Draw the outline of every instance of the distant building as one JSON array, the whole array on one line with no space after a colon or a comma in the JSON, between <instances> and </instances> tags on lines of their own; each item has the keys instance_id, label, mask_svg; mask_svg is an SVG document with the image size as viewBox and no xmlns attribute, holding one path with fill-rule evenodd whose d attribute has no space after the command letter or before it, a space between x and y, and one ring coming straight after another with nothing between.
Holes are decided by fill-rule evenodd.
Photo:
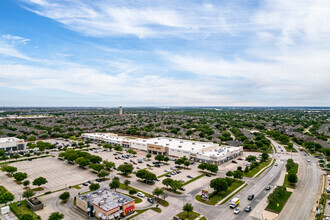
<instances>
[{"instance_id":1,"label":"distant building","mask_svg":"<svg viewBox=\"0 0 330 220\"><path fill-rule=\"evenodd\" d=\"M243 151L242 148L230 146L218 146L220 145L215 143L209 142L203 142L180 139L174 138L162 137L146 139L142 138L129 138L125 137L115 136L111 134L91 133L82 134L82 138L101 141L105 141L107 143L115 145L119 145L125 148L131 148L137 150L143 151L155 155L160 154L171 157L175 158L179 158L185 156L189 159L193 161L204 162L214 164L220 164L241 155Z\"/></svg>"},{"instance_id":2,"label":"distant building","mask_svg":"<svg viewBox=\"0 0 330 220\"><path fill-rule=\"evenodd\" d=\"M121 105L119 108L119 115L122 115L123 113L123 107Z\"/></svg>"},{"instance_id":3,"label":"distant building","mask_svg":"<svg viewBox=\"0 0 330 220\"><path fill-rule=\"evenodd\" d=\"M14 137L7 137L5 138L0 138L0 150L5 150L3 151L9 152L21 150L24 150L25 148L24 140L23 139L19 139Z\"/></svg>"},{"instance_id":4,"label":"distant building","mask_svg":"<svg viewBox=\"0 0 330 220\"><path fill-rule=\"evenodd\" d=\"M85 212L90 216L93 217L95 216L98 219L108 220L113 219L118 219L128 215L135 211L135 200L127 196L114 191L108 188L103 188L96 191L86 194L79 196L76 200L76 206Z\"/></svg>"}]
</instances>

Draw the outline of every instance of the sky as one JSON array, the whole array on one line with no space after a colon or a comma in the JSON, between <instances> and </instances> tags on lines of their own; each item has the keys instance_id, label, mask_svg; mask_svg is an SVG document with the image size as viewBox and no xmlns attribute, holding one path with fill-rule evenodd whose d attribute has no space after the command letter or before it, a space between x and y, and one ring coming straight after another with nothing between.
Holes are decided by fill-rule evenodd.
<instances>
[{"instance_id":1,"label":"sky","mask_svg":"<svg viewBox=\"0 0 330 220\"><path fill-rule=\"evenodd\" d=\"M330 106L330 1L326 0L197 0L92 0L0 0L0 106L89 106L93 107L140 106Z\"/></svg>"}]
</instances>

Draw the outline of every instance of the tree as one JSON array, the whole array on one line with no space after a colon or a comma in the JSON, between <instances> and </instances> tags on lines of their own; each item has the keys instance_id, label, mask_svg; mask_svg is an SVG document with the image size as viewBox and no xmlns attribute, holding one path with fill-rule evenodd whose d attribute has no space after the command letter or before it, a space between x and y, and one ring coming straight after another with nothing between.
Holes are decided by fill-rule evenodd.
<instances>
[{"instance_id":1,"label":"tree","mask_svg":"<svg viewBox=\"0 0 330 220\"><path fill-rule=\"evenodd\" d=\"M231 171L227 171L226 174L226 176L230 177L233 176L233 172Z\"/></svg>"},{"instance_id":2,"label":"tree","mask_svg":"<svg viewBox=\"0 0 330 220\"><path fill-rule=\"evenodd\" d=\"M23 195L23 198L27 198L28 199L33 196L35 195L34 191L30 189L28 191L27 189L24 193L23 191L22 197Z\"/></svg>"},{"instance_id":3,"label":"tree","mask_svg":"<svg viewBox=\"0 0 330 220\"><path fill-rule=\"evenodd\" d=\"M186 203L183 207L183 211L187 212L187 217L189 217L189 214L191 211L192 213L194 208L191 203Z\"/></svg>"},{"instance_id":4,"label":"tree","mask_svg":"<svg viewBox=\"0 0 330 220\"><path fill-rule=\"evenodd\" d=\"M176 160L175 163L176 164L180 166L180 165L184 164L185 160L182 158L180 158Z\"/></svg>"},{"instance_id":5,"label":"tree","mask_svg":"<svg viewBox=\"0 0 330 220\"><path fill-rule=\"evenodd\" d=\"M112 147L113 148L111 144L105 144L104 143L103 148L110 149L110 151L112 151Z\"/></svg>"},{"instance_id":6,"label":"tree","mask_svg":"<svg viewBox=\"0 0 330 220\"><path fill-rule=\"evenodd\" d=\"M92 155L90 158L90 162L93 163L98 163L102 162L102 158L99 156Z\"/></svg>"},{"instance_id":7,"label":"tree","mask_svg":"<svg viewBox=\"0 0 330 220\"><path fill-rule=\"evenodd\" d=\"M94 183L90 185L89 188L91 191L94 191L99 189L100 187L100 185L96 183Z\"/></svg>"},{"instance_id":8,"label":"tree","mask_svg":"<svg viewBox=\"0 0 330 220\"><path fill-rule=\"evenodd\" d=\"M256 159L256 156L250 155L247 157L246 156L246 161L250 162L255 161L256 161L257 157Z\"/></svg>"},{"instance_id":9,"label":"tree","mask_svg":"<svg viewBox=\"0 0 330 220\"><path fill-rule=\"evenodd\" d=\"M48 181L43 177L38 177L40 178L36 178L33 182L33 183L31 184L36 185L40 187L42 185L46 184Z\"/></svg>"},{"instance_id":10,"label":"tree","mask_svg":"<svg viewBox=\"0 0 330 220\"><path fill-rule=\"evenodd\" d=\"M183 183L181 181L177 180L173 180L170 185L171 189L175 192L177 192L175 191L183 186Z\"/></svg>"},{"instance_id":11,"label":"tree","mask_svg":"<svg viewBox=\"0 0 330 220\"><path fill-rule=\"evenodd\" d=\"M88 165L90 164L90 160L86 158L82 157L80 157L75 160L75 161L80 167L84 168Z\"/></svg>"},{"instance_id":12,"label":"tree","mask_svg":"<svg viewBox=\"0 0 330 220\"><path fill-rule=\"evenodd\" d=\"M25 180L23 183L24 186L28 186L30 183L30 181L29 180Z\"/></svg>"},{"instance_id":13,"label":"tree","mask_svg":"<svg viewBox=\"0 0 330 220\"><path fill-rule=\"evenodd\" d=\"M60 200L61 198L62 202L66 202L70 197L70 193L68 192L63 192L59 197Z\"/></svg>"},{"instance_id":14,"label":"tree","mask_svg":"<svg viewBox=\"0 0 330 220\"><path fill-rule=\"evenodd\" d=\"M187 160L188 161L184 161L184 165L188 168L188 167L190 164L191 163Z\"/></svg>"},{"instance_id":15,"label":"tree","mask_svg":"<svg viewBox=\"0 0 330 220\"><path fill-rule=\"evenodd\" d=\"M157 178L155 174L148 171L149 170L141 169L143 170L138 170L136 174L137 177L147 181L148 182L149 182L156 179Z\"/></svg>"},{"instance_id":16,"label":"tree","mask_svg":"<svg viewBox=\"0 0 330 220\"><path fill-rule=\"evenodd\" d=\"M89 165L89 167L90 168L98 172L102 170L103 168L104 170L104 165L102 164L93 164Z\"/></svg>"},{"instance_id":17,"label":"tree","mask_svg":"<svg viewBox=\"0 0 330 220\"><path fill-rule=\"evenodd\" d=\"M202 163L198 165L198 168L203 170L206 169L208 164L206 163Z\"/></svg>"},{"instance_id":18,"label":"tree","mask_svg":"<svg viewBox=\"0 0 330 220\"><path fill-rule=\"evenodd\" d=\"M164 193L163 189L157 187L157 188L154 189L152 193L154 195L158 198L156 199L159 199L159 196L164 194Z\"/></svg>"},{"instance_id":19,"label":"tree","mask_svg":"<svg viewBox=\"0 0 330 220\"><path fill-rule=\"evenodd\" d=\"M18 172L13 175L14 179L16 179L18 181L22 181L27 178L27 174L22 172Z\"/></svg>"},{"instance_id":20,"label":"tree","mask_svg":"<svg viewBox=\"0 0 330 220\"><path fill-rule=\"evenodd\" d=\"M287 179L288 177L288 181L292 184L290 185L295 185L297 183L298 179L297 175L293 173L289 173Z\"/></svg>"},{"instance_id":21,"label":"tree","mask_svg":"<svg viewBox=\"0 0 330 220\"><path fill-rule=\"evenodd\" d=\"M112 182L109 184L109 186L110 188L115 190L116 192L116 189L120 187L120 183L118 178L113 178Z\"/></svg>"},{"instance_id":22,"label":"tree","mask_svg":"<svg viewBox=\"0 0 330 220\"><path fill-rule=\"evenodd\" d=\"M266 153L262 153L262 160L265 161L269 158L269 155Z\"/></svg>"},{"instance_id":23,"label":"tree","mask_svg":"<svg viewBox=\"0 0 330 220\"><path fill-rule=\"evenodd\" d=\"M64 218L64 214L58 212L55 212L51 213L51 214L48 219L49 220L62 220Z\"/></svg>"},{"instance_id":24,"label":"tree","mask_svg":"<svg viewBox=\"0 0 330 220\"><path fill-rule=\"evenodd\" d=\"M125 179L124 184L126 186L126 190L127 189L131 182L128 180L126 180Z\"/></svg>"},{"instance_id":25,"label":"tree","mask_svg":"<svg viewBox=\"0 0 330 220\"><path fill-rule=\"evenodd\" d=\"M115 167L115 163L110 161L104 160L103 163L106 169L109 170L110 170Z\"/></svg>"},{"instance_id":26,"label":"tree","mask_svg":"<svg viewBox=\"0 0 330 220\"><path fill-rule=\"evenodd\" d=\"M242 171L238 170L237 170L233 172L233 177L236 179L242 179L243 178L243 174Z\"/></svg>"},{"instance_id":27,"label":"tree","mask_svg":"<svg viewBox=\"0 0 330 220\"><path fill-rule=\"evenodd\" d=\"M174 179L168 178L167 178L163 180L162 183L164 185L167 187L170 186L173 180Z\"/></svg>"},{"instance_id":28,"label":"tree","mask_svg":"<svg viewBox=\"0 0 330 220\"><path fill-rule=\"evenodd\" d=\"M133 169L134 169L132 164L123 164L119 166L117 170L121 172L122 172L123 175L126 176L131 173L132 173Z\"/></svg>"},{"instance_id":29,"label":"tree","mask_svg":"<svg viewBox=\"0 0 330 220\"><path fill-rule=\"evenodd\" d=\"M5 204L14 200L14 195L7 191L1 194L0 195L0 204Z\"/></svg>"},{"instance_id":30,"label":"tree","mask_svg":"<svg viewBox=\"0 0 330 220\"><path fill-rule=\"evenodd\" d=\"M165 158L164 156L164 161L167 162L171 159L167 156Z\"/></svg>"},{"instance_id":31,"label":"tree","mask_svg":"<svg viewBox=\"0 0 330 220\"><path fill-rule=\"evenodd\" d=\"M24 214L20 216L19 219L20 220L34 220L34 217L32 215L28 214Z\"/></svg>"},{"instance_id":32,"label":"tree","mask_svg":"<svg viewBox=\"0 0 330 220\"><path fill-rule=\"evenodd\" d=\"M151 158L151 154L147 154L146 156L147 158Z\"/></svg>"},{"instance_id":33,"label":"tree","mask_svg":"<svg viewBox=\"0 0 330 220\"><path fill-rule=\"evenodd\" d=\"M6 172L11 176L13 175L13 173L17 171L17 168L12 166L6 166L1 169Z\"/></svg>"},{"instance_id":34,"label":"tree","mask_svg":"<svg viewBox=\"0 0 330 220\"><path fill-rule=\"evenodd\" d=\"M163 161L164 159L164 155L160 154L159 154L155 156L155 160L159 161Z\"/></svg>"},{"instance_id":35,"label":"tree","mask_svg":"<svg viewBox=\"0 0 330 220\"><path fill-rule=\"evenodd\" d=\"M110 174L108 173L110 172L104 171L106 170L101 170L97 175L98 177L103 179Z\"/></svg>"},{"instance_id":36,"label":"tree","mask_svg":"<svg viewBox=\"0 0 330 220\"><path fill-rule=\"evenodd\" d=\"M208 170L215 173L218 171L218 166L215 164L208 164L206 168Z\"/></svg>"},{"instance_id":37,"label":"tree","mask_svg":"<svg viewBox=\"0 0 330 220\"><path fill-rule=\"evenodd\" d=\"M226 191L228 188L228 183L225 178L218 178L211 180L210 185L210 187L214 189L217 193L220 193L222 191Z\"/></svg>"}]
</instances>

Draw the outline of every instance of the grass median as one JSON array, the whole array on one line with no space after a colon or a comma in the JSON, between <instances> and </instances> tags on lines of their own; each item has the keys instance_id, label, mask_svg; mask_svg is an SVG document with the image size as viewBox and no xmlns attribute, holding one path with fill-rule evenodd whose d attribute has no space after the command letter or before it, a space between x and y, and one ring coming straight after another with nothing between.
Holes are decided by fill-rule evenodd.
<instances>
[{"instance_id":1,"label":"grass median","mask_svg":"<svg viewBox=\"0 0 330 220\"><path fill-rule=\"evenodd\" d=\"M261 163L260 164L259 166L255 167L247 172L248 173L243 172L243 176L246 177L253 177L255 175L261 170L267 166L271 163L271 159L269 158L268 160Z\"/></svg>"},{"instance_id":2,"label":"grass median","mask_svg":"<svg viewBox=\"0 0 330 220\"><path fill-rule=\"evenodd\" d=\"M195 199L205 204L211 205L215 205L224 198L234 191L243 184L244 184L244 182L240 180L235 180L235 182L234 182L229 186L227 190L219 193L218 194L214 192L210 194L209 199L209 201L203 201L201 195L196 195Z\"/></svg>"},{"instance_id":3,"label":"grass median","mask_svg":"<svg viewBox=\"0 0 330 220\"><path fill-rule=\"evenodd\" d=\"M189 212L189 216L187 213L188 212L182 212L176 215L178 216L178 217L182 219L189 220L193 220L200 216L200 214L195 212Z\"/></svg>"},{"instance_id":4,"label":"grass median","mask_svg":"<svg viewBox=\"0 0 330 220\"><path fill-rule=\"evenodd\" d=\"M284 206L286 202L289 198L291 196L292 192L286 191L284 195L277 200L277 201L273 203L269 203L267 207L266 206L266 210L277 213L280 213Z\"/></svg>"}]
</instances>

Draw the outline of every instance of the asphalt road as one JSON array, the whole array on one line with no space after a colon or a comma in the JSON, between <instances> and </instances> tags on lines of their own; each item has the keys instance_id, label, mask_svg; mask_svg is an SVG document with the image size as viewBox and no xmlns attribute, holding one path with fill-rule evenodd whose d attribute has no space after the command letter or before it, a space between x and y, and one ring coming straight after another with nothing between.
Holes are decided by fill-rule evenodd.
<instances>
[{"instance_id":1,"label":"asphalt road","mask_svg":"<svg viewBox=\"0 0 330 220\"><path fill-rule=\"evenodd\" d=\"M294 192L283 209L278 219L282 220L291 219L308 219L318 190L320 179L320 177L323 172L318 167L313 157L308 156L304 156L304 152L298 151L298 146L294 145L298 152L298 155L294 158L295 162L299 162L298 178L298 182ZM310 159L310 162L307 162L307 159Z\"/></svg>"}]
</instances>

